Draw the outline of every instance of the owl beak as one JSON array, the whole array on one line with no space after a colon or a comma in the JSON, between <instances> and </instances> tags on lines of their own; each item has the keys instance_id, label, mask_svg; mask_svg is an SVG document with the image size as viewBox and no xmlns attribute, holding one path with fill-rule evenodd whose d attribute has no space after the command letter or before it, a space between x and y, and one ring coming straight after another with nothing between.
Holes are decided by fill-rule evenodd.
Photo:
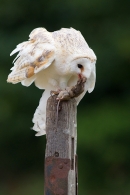
<instances>
[{"instance_id":1,"label":"owl beak","mask_svg":"<svg viewBox=\"0 0 130 195\"><path fill-rule=\"evenodd\" d=\"M78 75L80 81L81 79L83 83L86 82L87 78L81 74Z\"/></svg>"}]
</instances>

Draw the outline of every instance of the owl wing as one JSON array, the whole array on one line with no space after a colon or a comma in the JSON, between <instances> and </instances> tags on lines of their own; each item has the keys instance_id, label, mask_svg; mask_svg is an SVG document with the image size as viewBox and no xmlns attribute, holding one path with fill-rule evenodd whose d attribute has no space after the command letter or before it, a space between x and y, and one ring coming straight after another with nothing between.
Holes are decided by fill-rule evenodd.
<instances>
[{"instance_id":1,"label":"owl wing","mask_svg":"<svg viewBox=\"0 0 130 195\"><path fill-rule=\"evenodd\" d=\"M42 70L47 68L47 67L51 65L55 58L55 51L54 42L51 33L46 30L47 29L41 28L37 28L32 31L29 37L30 37L29 41L24 42L17 45L16 49L14 49L10 55L12 55L16 53L17 52L19 52L14 61L13 60L14 65L11 69L12 71L8 76L7 82L10 82L14 84L20 82L24 81L26 79L30 79L32 80L31 83L35 80L35 74L36 74Z\"/></svg>"}]
</instances>

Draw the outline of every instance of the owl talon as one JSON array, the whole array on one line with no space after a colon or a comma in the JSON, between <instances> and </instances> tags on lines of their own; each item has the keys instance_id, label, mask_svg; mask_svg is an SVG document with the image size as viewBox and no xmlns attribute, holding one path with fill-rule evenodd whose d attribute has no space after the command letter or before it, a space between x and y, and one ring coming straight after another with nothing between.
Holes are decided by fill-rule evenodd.
<instances>
[{"instance_id":1,"label":"owl talon","mask_svg":"<svg viewBox=\"0 0 130 195\"><path fill-rule=\"evenodd\" d=\"M51 90L50 93L51 96L58 95L59 93L60 92L56 91Z\"/></svg>"},{"instance_id":2,"label":"owl talon","mask_svg":"<svg viewBox=\"0 0 130 195\"><path fill-rule=\"evenodd\" d=\"M57 97L57 101L58 100L64 101L62 100L67 100L71 99L69 92L67 90L63 90L62 92L61 90Z\"/></svg>"}]
</instances>

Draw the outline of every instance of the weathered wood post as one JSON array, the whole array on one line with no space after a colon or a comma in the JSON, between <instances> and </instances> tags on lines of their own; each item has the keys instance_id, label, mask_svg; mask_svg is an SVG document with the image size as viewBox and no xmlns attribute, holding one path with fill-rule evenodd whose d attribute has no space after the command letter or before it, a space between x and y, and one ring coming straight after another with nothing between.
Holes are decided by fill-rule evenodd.
<instances>
[{"instance_id":1,"label":"weathered wood post","mask_svg":"<svg viewBox=\"0 0 130 195\"><path fill-rule=\"evenodd\" d=\"M59 106L58 115L57 117L57 106L58 102L56 99L56 95L49 97L47 104L46 123L46 137L47 139L45 157L45 171L44 175L45 179L44 181L45 183L44 194L47 195L77 195L77 187L78 183L77 178L77 160L76 156L77 140L77 123L76 119L77 111L77 107L75 99L73 98L68 101L61 101Z\"/></svg>"}]
</instances>

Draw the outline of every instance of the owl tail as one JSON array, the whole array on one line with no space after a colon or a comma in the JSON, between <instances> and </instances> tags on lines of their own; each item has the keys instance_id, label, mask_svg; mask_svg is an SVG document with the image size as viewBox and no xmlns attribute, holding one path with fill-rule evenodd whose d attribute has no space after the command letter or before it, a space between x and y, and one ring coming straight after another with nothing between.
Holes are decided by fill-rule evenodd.
<instances>
[{"instance_id":1,"label":"owl tail","mask_svg":"<svg viewBox=\"0 0 130 195\"><path fill-rule=\"evenodd\" d=\"M34 136L41 136L45 134L46 134L46 106L47 100L50 96L50 90L45 90L43 93L39 103L39 105L36 110L34 114L32 122L34 123L34 125L32 129L36 131L38 133Z\"/></svg>"}]
</instances>

